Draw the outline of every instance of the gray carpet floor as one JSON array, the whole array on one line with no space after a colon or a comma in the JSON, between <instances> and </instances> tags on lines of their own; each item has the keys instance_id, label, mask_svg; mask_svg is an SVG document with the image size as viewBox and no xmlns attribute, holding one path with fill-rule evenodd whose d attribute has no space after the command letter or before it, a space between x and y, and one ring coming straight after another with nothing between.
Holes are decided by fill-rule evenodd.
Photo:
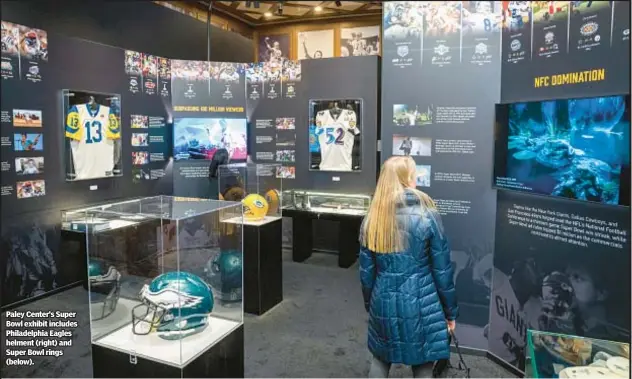
<instances>
[{"instance_id":1,"label":"gray carpet floor","mask_svg":"<svg viewBox=\"0 0 632 379\"><path fill-rule=\"evenodd\" d=\"M366 324L367 316L362 303L357 267L342 269L337 267L335 255L315 254L307 263L294 263L287 252L284 258L284 301L261 317L245 315L245 377L367 377L369 354L366 347ZM1 377L92 377L90 350L89 321L86 293L82 288L75 288L24 306L21 310L60 310L77 311L79 326L73 336L73 346L64 350L65 354L59 358L48 357L37 359L35 365L26 367L5 366L3 361ZM484 357L470 355L464 357L471 370L471 377L510 378L516 377ZM394 366L390 377L411 377L410 369L402 366Z\"/></svg>"},{"instance_id":2,"label":"gray carpet floor","mask_svg":"<svg viewBox=\"0 0 632 379\"><path fill-rule=\"evenodd\" d=\"M357 266L346 269L337 268L337 256L325 254L315 254L305 263L292 263L290 253L286 252L284 258L284 301L261 317L247 315L245 321L246 345L246 377L367 377L370 354L367 349L367 315L364 309ZM466 355L464 359L471 370L471 376L481 378L515 378L516 376L497 365L485 357ZM391 377L411 377L410 368L396 364L392 369ZM448 376L459 375L455 370L448 372Z\"/></svg>"}]
</instances>

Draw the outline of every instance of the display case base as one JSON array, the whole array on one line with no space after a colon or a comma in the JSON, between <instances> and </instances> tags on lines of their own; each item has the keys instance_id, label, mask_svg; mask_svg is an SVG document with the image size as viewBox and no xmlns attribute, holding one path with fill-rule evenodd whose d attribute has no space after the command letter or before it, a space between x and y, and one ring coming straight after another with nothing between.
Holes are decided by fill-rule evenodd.
<instances>
[{"instance_id":1,"label":"display case base","mask_svg":"<svg viewBox=\"0 0 632 379\"><path fill-rule=\"evenodd\" d=\"M111 349L94 343L92 345L93 378L132 378L136 377L153 378L244 378L244 327L240 325L224 338L192 360L187 365L180 367L140 357L132 357L129 353ZM179 354L179 350L174 347L174 354Z\"/></svg>"},{"instance_id":2,"label":"display case base","mask_svg":"<svg viewBox=\"0 0 632 379\"><path fill-rule=\"evenodd\" d=\"M244 237L243 261L244 269L244 289L243 293L244 311L251 314L261 315L280 303L283 299L282 250L282 218L277 217L265 223L249 223L245 221L243 225Z\"/></svg>"},{"instance_id":3,"label":"display case base","mask_svg":"<svg viewBox=\"0 0 632 379\"><path fill-rule=\"evenodd\" d=\"M284 216L292 217L292 229L293 261L298 262L303 262L312 256L313 246L312 223L316 219L335 221L339 223L338 234L339 232L338 261L339 268L349 268L356 262L360 247L358 239L361 224L363 216L356 215L325 213L317 213L309 211L293 210L284 210Z\"/></svg>"}]
</instances>

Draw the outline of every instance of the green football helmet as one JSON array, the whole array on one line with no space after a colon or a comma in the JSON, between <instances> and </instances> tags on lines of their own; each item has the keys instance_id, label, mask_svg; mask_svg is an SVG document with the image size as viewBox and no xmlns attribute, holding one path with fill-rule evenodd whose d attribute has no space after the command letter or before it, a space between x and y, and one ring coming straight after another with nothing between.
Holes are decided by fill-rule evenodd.
<instances>
[{"instance_id":1,"label":"green football helmet","mask_svg":"<svg viewBox=\"0 0 632 379\"><path fill-rule=\"evenodd\" d=\"M121 275L117 269L113 266L106 267L102 262L95 260L90 260L88 266L88 287L90 302L90 309L91 319L95 321L103 319L109 316L115 311L120 295L120 281Z\"/></svg>"},{"instance_id":2,"label":"green football helmet","mask_svg":"<svg viewBox=\"0 0 632 379\"><path fill-rule=\"evenodd\" d=\"M242 255L239 251L231 250L225 250L216 255L208 261L204 271L207 279L218 298L225 302L234 302L241 301L242 297Z\"/></svg>"},{"instance_id":3,"label":"green football helmet","mask_svg":"<svg viewBox=\"0 0 632 379\"><path fill-rule=\"evenodd\" d=\"M139 335L146 335L155 331L163 339L180 339L200 332L205 329L208 323L208 315L213 311L214 301L211 290L207 283L197 276L187 272L168 272L158 276L148 285L144 285L139 295L142 303L132 309L133 333Z\"/></svg>"}]
</instances>

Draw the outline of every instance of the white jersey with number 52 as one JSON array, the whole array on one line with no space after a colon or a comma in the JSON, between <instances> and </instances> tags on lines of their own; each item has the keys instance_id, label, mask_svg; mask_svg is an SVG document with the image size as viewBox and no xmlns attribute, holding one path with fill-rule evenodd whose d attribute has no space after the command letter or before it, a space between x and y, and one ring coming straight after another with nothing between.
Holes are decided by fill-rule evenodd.
<instances>
[{"instance_id":1,"label":"white jersey with number 52","mask_svg":"<svg viewBox=\"0 0 632 379\"><path fill-rule=\"evenodd\" d=\"M327 171L352 171L352 155L354 143L354 137L361 133L357 126L357 120L356 113L352 110L342 110L338 117L334 117L330 110L325 110L317 113L315 121L316 123L316 134L318 137L321 155L320 170Z\"/></svg>"}]
</instances>

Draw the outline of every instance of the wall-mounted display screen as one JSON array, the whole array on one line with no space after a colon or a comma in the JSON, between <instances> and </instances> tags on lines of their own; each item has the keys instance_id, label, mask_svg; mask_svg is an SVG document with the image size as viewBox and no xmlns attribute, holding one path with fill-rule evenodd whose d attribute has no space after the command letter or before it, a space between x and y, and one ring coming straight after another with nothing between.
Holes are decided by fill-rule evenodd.
<instances>
[{"instance_id":1,"label":"wall-mounted display screen","mask_svg":"<svg viewBox=\"0 0 632 379\"><path fill-rule=\"evenodd\" d=\"M362 100L356 99L340 100L310 100L309 107L309 117L310 121L309 134L310 164L310 170L331 171L361 171Z\"/></svg>"},{"instance_id":2,"label":"wall-mounted display screen","mask_svg":"<svg viewBox=\"0 0 632 379\"><path fill-rule=\"evenodd\" d=\"M504 188L533 193L608 204L630 206L630 95L557 100L496 105L494 186Z\"/></svg>"},{"instance_id":3,"label":"wall-mounted display screen","mask_svg":"<svg viewBox=\"0 0 632 379\"><path fill-rule=\"evenodd\" d=\"M180 119L175 119L173 137L174 135L173 154L175 160L188 160L192 159L201 160L210 160L218 149L224 148L228 150L231 160L236 161L247 159L247 119L202 118L182 118Z\"/></svg>"}]
</instances>

